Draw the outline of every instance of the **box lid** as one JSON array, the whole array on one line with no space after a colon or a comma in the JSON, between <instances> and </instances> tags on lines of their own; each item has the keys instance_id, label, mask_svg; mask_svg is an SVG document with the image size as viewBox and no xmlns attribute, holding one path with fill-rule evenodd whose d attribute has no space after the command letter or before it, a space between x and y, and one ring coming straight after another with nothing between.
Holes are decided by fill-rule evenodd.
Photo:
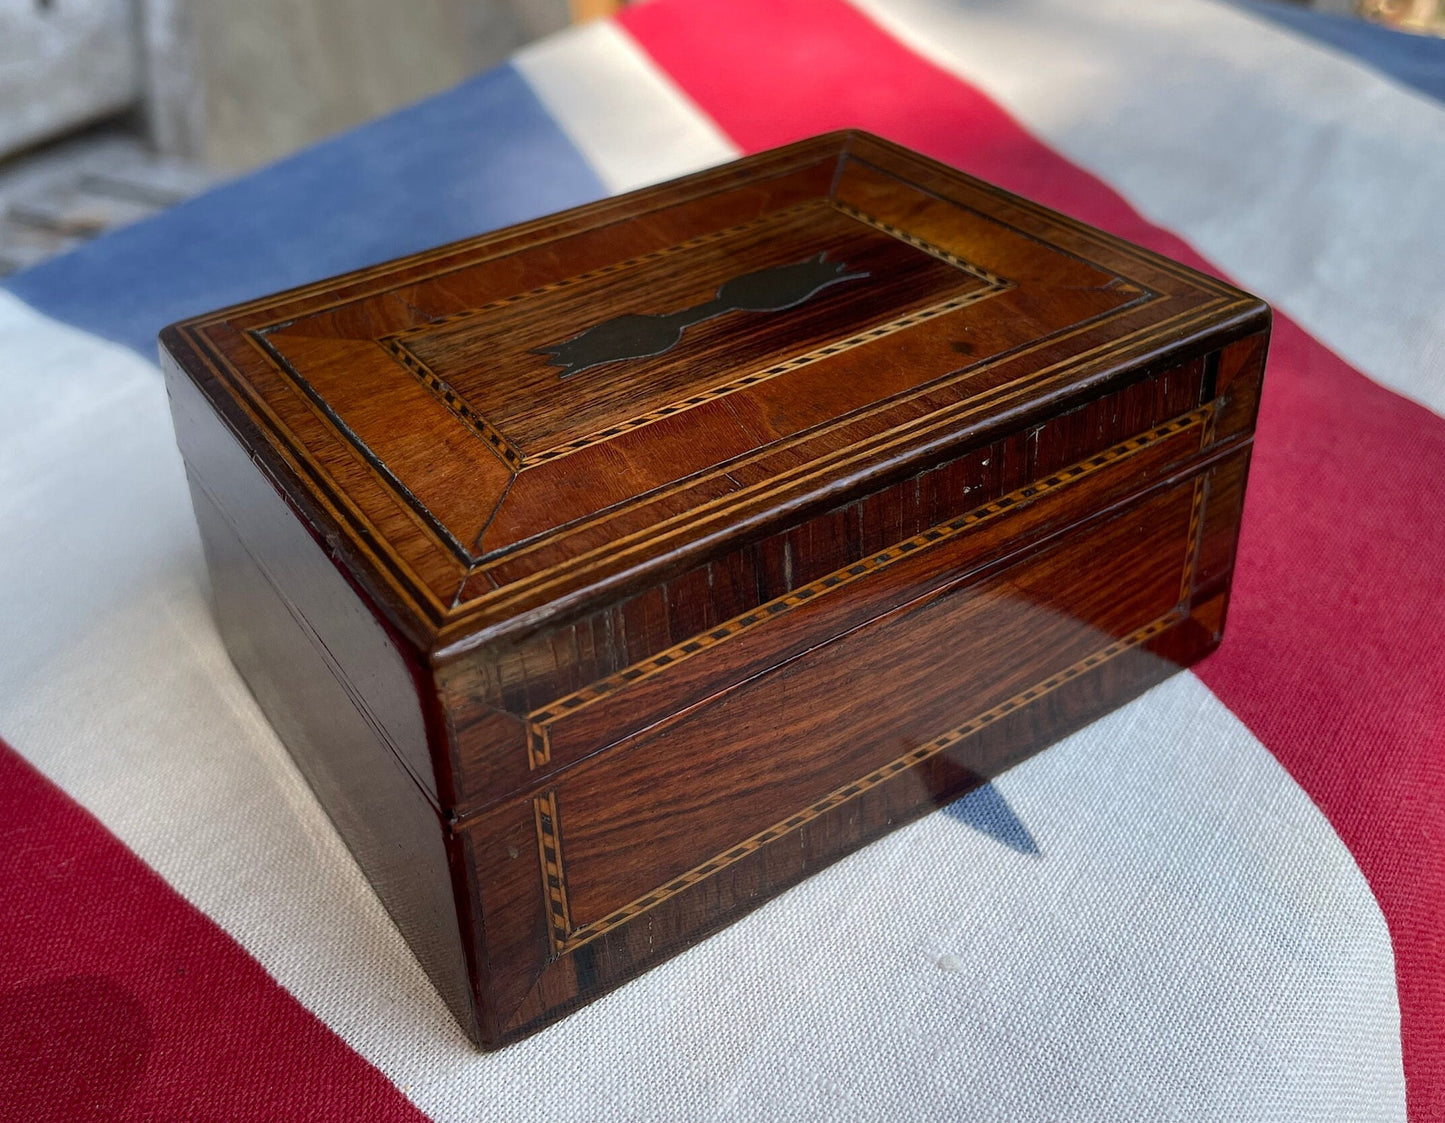
<instances>
[{"instance_id":1,"label":"box lid","mask_svg":"<svg viewBox=\"0 0 1445 1123\"><path fill-rule=\"evenodd\" d=\"M506 631L527 628L661 571L685 566L797 511L859 492L884 477L937 461L950 448L1051 410L1105 382L1259 327L1265 305L1234 288L867 134L839 132L675 181L185 321L162 332L162 355L183 369L398 627L439 658Z\"/></svg>"}]
</instances>

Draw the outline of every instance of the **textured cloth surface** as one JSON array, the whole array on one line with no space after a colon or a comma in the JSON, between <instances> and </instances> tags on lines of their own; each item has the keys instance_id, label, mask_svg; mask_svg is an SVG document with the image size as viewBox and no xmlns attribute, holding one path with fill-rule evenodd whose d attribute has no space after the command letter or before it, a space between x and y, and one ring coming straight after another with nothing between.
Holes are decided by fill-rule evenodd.
<instances>
[{"instance_id":1,"label":"textured cloth surface","mask_svg":"<svg viewBox=\"0 0 1445 1123\"><path fill-rule=\"evenodd\" d=\"M1231 6L1195 0L944 4L930 0L660 0L529 47L510 65L16 278L0 296L0 732L14 749L1 751L0 1118L873 1119L1430 1119L1445 1115L1445 848L1445 654L1438 639L1445 568L1445 250L1433 220L1445 188L1445 108L1366 65ZM1279 309L1228 635L1219 654L968 797L837 864L718 935L528 1041L488 1057L470 1051L229 663L207 611L203 564L152 348L155 330L180 316L842 126L865 127L1253 289Z\"/></svg>"}]
</instances>

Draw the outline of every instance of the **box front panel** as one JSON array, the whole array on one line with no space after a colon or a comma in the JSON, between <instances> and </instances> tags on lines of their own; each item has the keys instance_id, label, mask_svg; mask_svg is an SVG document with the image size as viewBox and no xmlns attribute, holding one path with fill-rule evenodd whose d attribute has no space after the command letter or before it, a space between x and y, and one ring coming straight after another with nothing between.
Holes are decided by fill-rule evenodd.
<instances>
[{"instance_id":1,"label":"box front panel","mask_svg":"<svg viewBox=\"0 0 1445 1123\"><path fill-rule=\"evenodd\" d=\"M1204 407L1140 437L1135 458L1076 477L1089 460L1065 467L1046 479L1074 478L1030 504L1010 495L995 523L976 528L977 546L992 559L979 566L950 551L970 537L883 550L900 560L829 594L798 587L795 606L757 626L754 637L790 654L718 687L689 694L687 663L744 658L744 637L726 639L588 707L621 730L620 739L461 822L468 871L477 885L476 918L493 965L489 1040L518 1037L694 941L835 859L995 775L1212 650L1222 633L1248 442L1210 445L1214 409ZM672 685L683 701L660 719L647 710L648 693ZM1079 507L1068 522L1064 498Z\"/></svg>"}]
</instances>

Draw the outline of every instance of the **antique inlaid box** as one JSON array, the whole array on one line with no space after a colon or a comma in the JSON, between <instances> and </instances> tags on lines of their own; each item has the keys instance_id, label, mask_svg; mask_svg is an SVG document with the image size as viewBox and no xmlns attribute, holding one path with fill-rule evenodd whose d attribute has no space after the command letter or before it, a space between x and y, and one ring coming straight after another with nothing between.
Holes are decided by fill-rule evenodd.
<instances>
[{"instance_id":1,"label":"antique inlaid box","mask_svg":"<svg viewBox=\"0 0 1445 1123\"><path fill-rule=\"evenodd\" d=\"M456 1018L486 1048L518 1038L695 941L845 853L980 783L1214 649L1223 629L1270 322L1264 303L1220 282L869 135L828 134L697 175L186 321L161 334L174 417L212 578L218 620L234 660Z\"/></svg>"}]
</instances>

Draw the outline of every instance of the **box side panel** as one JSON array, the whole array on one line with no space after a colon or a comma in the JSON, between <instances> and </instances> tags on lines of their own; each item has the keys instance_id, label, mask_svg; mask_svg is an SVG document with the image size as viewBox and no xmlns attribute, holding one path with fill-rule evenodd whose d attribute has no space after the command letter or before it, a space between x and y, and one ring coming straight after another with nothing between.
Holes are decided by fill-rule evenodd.
<instances>
[{"instance_id":1,"label":"box side panel","mask_svg":"<svg viewBox=\"0 0 1445 1123\"><path fill-rule=\"evenodd\" d=\"M639 733L488 813L465 830L468 853L491 917L502 917L513 947L492 980L500 1041L523 1033L735 918L781 889L907 820L971 788L1204 655L1217 644L1223 612L1217 598L1195 607L1193 577L1210 469L1187 472L980 573L969 573Z\"/></svg>"},{"instance_id":2,"label":"box side panel","mask_svg":"<svg viewBox=\"0 0 1445 1123\"><path fill-rule=\"evenodd\" d=\"M168 392L180 450L193 476L201 482L250 550L259 558L284 596L313 631L337 677L351 686L355 701L380 737L435 803L444 793L432 758L413 673L372 609L356 593L261 469L221 420L189 377L162 352Z\"/></svg>"},{"instance_id":3,"label":"box side panel","mask_svg":"<svg viewBox=\"0 0 1445 1123\"><path fill-rule=\"evenodd\" d=\"M447 832L439 813L396 748L395 730L422 738L407 754L410 765L426 761L425 731L417 688L402 658L328 559L183 378L172 378L171 393L197 519L211 577L217 619L231 657L413 951L459 1022L475 1036L474 994L458 912ZM383 723L361 694L382 699L388 719ZM227 476L202 475L192 453L213 471L224 467ZM213 479L226 496L224 505L212 490ZM238 523L249 529L244 541Z\"/></svg>"}]
</instances>

